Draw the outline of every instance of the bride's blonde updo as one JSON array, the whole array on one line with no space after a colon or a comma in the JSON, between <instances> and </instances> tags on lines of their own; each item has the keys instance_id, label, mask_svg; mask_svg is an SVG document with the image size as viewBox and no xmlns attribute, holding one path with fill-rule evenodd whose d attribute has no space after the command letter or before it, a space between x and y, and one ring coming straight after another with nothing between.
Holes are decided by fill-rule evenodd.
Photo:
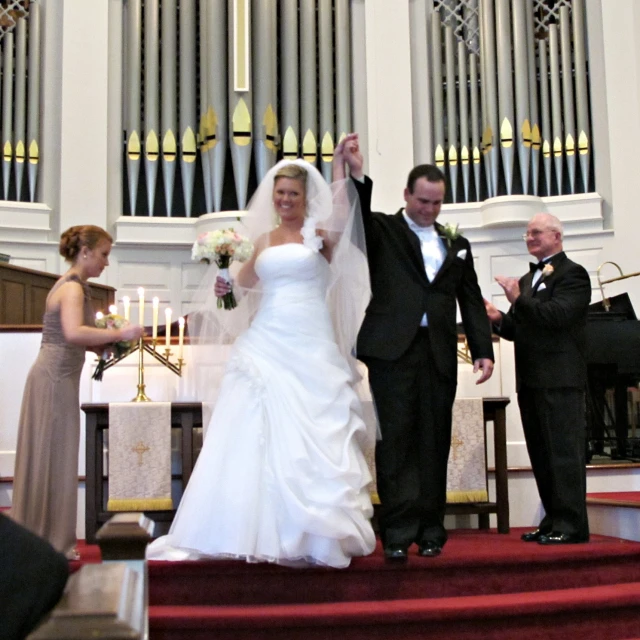
<instances>
[{"instance_id":1,"label":"bride's blonde updo","mask_svg":"<svg viewBox=\"0 0 640 640\"><path fill-rule=\"evenodd\" d=\"M274 177L274 185L278 180L280 178L287 178L299 181L304 188L306 194L306 188L308 172L304 167L295 163L291 163L283 166L277 171Z\"/></svg>"},{"instance_id":2,"label":"bride's blonde updo","mask_svg":"<svg viewBox=\"0 0 640 640\"><path fill-rule=\"evenodd\" d=\"M91 225L79 225L68 228L61 236L59 247L59 253L65 260L74 263L83 247L94 249L101 240L106 240L111 243L113 242L112 236L106 231L99 226Z\"/></svg>"}]
</instances>

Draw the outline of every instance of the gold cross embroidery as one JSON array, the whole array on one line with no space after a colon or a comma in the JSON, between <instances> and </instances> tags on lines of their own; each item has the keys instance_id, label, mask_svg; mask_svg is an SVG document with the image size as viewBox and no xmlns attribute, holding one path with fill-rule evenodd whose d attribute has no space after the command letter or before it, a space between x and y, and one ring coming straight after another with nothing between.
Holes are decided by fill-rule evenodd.
<instances>
[{"instance_id":1,"label":"gold cross embroidery","mask_svg":"<svg viewBox=\"0 0 640 640\"><path fill-rule=\"evenodd\" d=\"M458 448L464 444L464 441L460 439L456 436L454 436L451 441L451 445L453 449L453 457L454 461L457 460L457 454Z\"/></svg>"},{"instance_id":2,"label":"gold cross embroidery","mask_svg":"<svg viewBox=\"0 0 640 640\"><path fill-rule=\"evenodd\" d=\"M142 466L143 462L143 458L142 457L144 453L150 451L150 447L146 446L141 440L130 450L138 454L138 466Z\"/></svg>"}]
</instances>

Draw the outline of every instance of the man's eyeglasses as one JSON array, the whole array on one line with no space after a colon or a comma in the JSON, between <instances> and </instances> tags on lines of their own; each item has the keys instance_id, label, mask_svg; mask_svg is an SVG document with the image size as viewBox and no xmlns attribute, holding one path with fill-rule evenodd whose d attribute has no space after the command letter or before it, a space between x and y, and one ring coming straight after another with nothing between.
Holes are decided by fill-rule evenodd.
<instances>
[{"instance_id":1,"label":"man's eyeglasses","mask_svg":"<svg viewBox=\"0 0 640 640\"><path fill-rule=\"evenodd\" d=\"M546 231L542 230L531 230L533 231L528 231L522 234L522 239L526 241L528 237L536 238L543 234Z\"/></svg>"}]
</instances>

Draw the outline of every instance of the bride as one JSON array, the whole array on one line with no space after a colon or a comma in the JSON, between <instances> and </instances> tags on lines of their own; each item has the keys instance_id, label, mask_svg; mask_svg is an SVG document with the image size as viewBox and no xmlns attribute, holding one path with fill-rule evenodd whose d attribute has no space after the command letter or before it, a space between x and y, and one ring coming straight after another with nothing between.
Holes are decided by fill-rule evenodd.
<instances>
[{"instance_id":1,"label":"bride","mask_svg":"<svg viewBox=\"0 0 640 640\"><path fill-rule=\"evenodd\" d=\"M372 509L368 488L371 477L362 451L376 438L363 422L360 403L354 389L358 381L353 352L357 332L370 294L363 233L355 194L351 199L344 175L344 145L357 145L357 134L348 135L335 149L333 185L329 186L315 167L301 160L279 162L260 184L243 221L253 236L255 251L234 279L234 292L240 299L237 309L218 311L209 285L207 305L199 308L189 325L203 342L235 340L217 395L215 407L200 454L168 535L155 540L146 551L148 559L173 560L208 558L232 558L300 566L311 564L341 568L349 565L351 557L370 554L376 543L370 520ZM231 289L219 276L214 283L215 296L221 297Z\"/></svg>"}]
</instances>

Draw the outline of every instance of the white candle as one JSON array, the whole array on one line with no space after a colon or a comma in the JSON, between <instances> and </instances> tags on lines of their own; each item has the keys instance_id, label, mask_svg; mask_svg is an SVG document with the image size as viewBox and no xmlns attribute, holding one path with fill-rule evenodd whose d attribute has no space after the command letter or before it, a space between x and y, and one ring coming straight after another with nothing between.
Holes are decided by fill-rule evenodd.
<instances>
[{"instance_id":1,"label":"white candle","mask_svg":"<svg viewBox=\"0 0 640 640\"><path fill-rule=\"evenodd\" d=\"M170 346L171 320L172 312L170 308L165 309L166 330L166 334L165 343L167 348L171 347Z\"/></svg>"},{"instance_id":2,"label":"white candle","mask_svg":"<svg viewBox=\"0 0 640 640\"><path fill-rule=\"evenodd\" d=\"M183 348L184 338L185 318L180 316L179 321L179 341L178 358L181 359L183 358Z\"/></svg>"},{"instance_id":3,"label":"white candle","mask_svg":"<svg viewBox=\"0 0 640 640\"><path fill-rule=\"evenodd\" d=\"M144 288L139 287L137 291L139 296L139 324L144 326Z\"/></svg>"},{"instance_id":4,"label":"white candle","mask_svg":"<svg viewBox=\"0 0 640 640\"><path fill-rule=\"evenodd\" d=\"M158 318L159 306L159 298L154 296L153 301L153 316L152 333L152 337L153 341L156 341L157 337Z\"/></svg>"},{"instance_id":5,"label":"white candle","mask_svg":"<svg viewBox=\"0 0 640 640\"><path fill-rule=\"evenodd\" d=\"M109 309L110 314L116 315L117 313L117 306L115 305L111 305L110 304Z\"/></svg>"},{"instance_id":6,"label":"white candle","mask_svg":"<svg viewBox=\"0 0 640 640\"><path fill-rule=\"evenodd\" d=\"M95 318L96 316L96 321L102 319L104 317L102 312L97 312Z\"/></svg>"},{"instance_id":7,"label":"white candle","mask_svg":"<svg viewBox=\"0 0 640 640\"><path fill-rule=\"evenodd\" d=\"M130 316L130 299L127 295L123 297L124 319L129 322Z\"/></svg>"}]
</instances>

